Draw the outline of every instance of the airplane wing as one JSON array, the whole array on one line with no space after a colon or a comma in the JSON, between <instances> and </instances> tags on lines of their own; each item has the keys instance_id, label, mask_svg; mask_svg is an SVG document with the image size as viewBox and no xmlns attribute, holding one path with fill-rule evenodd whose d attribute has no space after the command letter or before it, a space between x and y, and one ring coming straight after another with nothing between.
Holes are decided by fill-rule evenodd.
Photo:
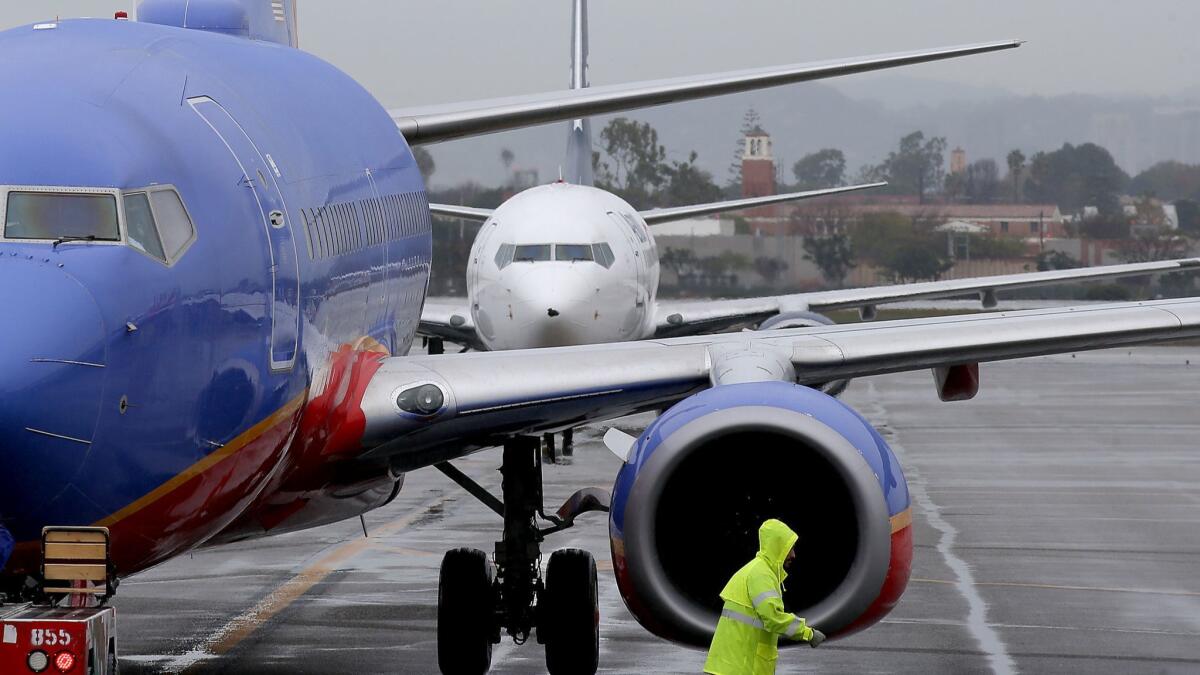
<instances>
[{"instance_id":1,"label":"airplane wing","mask_svg":"<svg viewBox=\"0 0 1200 675\"><path fill-rule=\"evenodd\" d=\"M782 194L686 206L656 209L638 212L648 225L652 225L722 212L738 210L773 204L821 197L885 186L886 182L873 183Z\"/></svg>"},{"instance_id":2,"label":"airplane wing","mask_svg":"<svg viewBox=\"0 0 1200 675\"><path fill-rule=\"evenodd\" d=\"M1019 47L1022 41L1010 40L941 48L729 72L484 100L388 111L409 144L429 144L457 138L664 104L928 62Z\"/></svg>"},{"instance_id":3,"label":"airplane wing","mask_svg":"<svg viewBox=\"0 0 1200 675\"><path fill-rule=\"evenodd\" d=\"M470 310L465 299L446 298L448 299L428 299L424 305L418 327L418 334L424 337L440 338L455 343L480 350L486 349L479 339Z\"/></svg>"},{"instance_id":4,"label":"airplane wing","mask_svg":"<svg viewBox=\"0 0 1200 675\"><path fill-rule=\"evenodd\" d=\"M719 331L735 326L756 323L777 314L789 312L817 312L859 307L866 318L872 318L877 305L910 300L941 299L977 294L987 309L996 305L996 292L1052 284L1182 271L1197 271L1200 267L1200 258L1186 259L1001 275L959 279L741 299L694 301L658 300L656 337L673 337Z\"/></svg>"},{"instance_id":5,"label":"airplane wing","mask_svg":"<svg viewBox=\"0 0 1200 675\"><path fill-rule=\"evenodd\" d=\"M491 217L493 210L489 209L430 203L429 208L432 214L472 221L484 222Z\"/></svg>"},{"instance_id":6,"label":"airplane wing","mask_svg":"<svg viewBox=\"0 0 1200 675\"><path fill-rule=\"evenodd\" d=\"M516 435L538 433L648 410L661 409L707 387L728 383L727 374L742 358L761 365L768 379L790 379L806 384L889 373L1163 341L1200 336L1200 299L1182 299L876 322L560 348L385 358L363 393L365 457L389 457L395 470L407 470L456 457ZM434 412L417 414L401 409L421 393L422 403L432 402Z\"/></svg>"},{"instance_id":7,"label":"airplane wing","mask_svg":"<svg viewBox=\"0 0 1200 675\"><path fill-rule=\"evenodd\" d=\"M686 206L655 209L639 212L647 224L651 225L728 211L732 211L779 203L809 199L885 186L886 182L873 183L734 200ZM429 207L431 212L438 215L482 222L491 217L493 210L488 209L431 203Z\"/></svg>"}]
</instances>

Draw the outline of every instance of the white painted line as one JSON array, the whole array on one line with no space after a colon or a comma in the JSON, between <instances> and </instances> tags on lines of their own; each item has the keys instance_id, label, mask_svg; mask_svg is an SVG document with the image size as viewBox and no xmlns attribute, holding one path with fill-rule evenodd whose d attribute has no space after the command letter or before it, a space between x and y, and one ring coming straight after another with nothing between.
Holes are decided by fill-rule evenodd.
<instances>
[{"instance_id":1,"label":"white painted line","mask_svg":"<svg viewBox=\"0 0 1200 675\"><path fill-rule=\"evenodd\" d=\"M954 586L968 604L967 628L985 653L992 671L998 675L1015 675L1017 668L998 632L987 620L987 606L976 586L970 566L953 551L958 532L956 528L943 518L939 507L928 495L923 478L915 465L907 461L907 454L901 444L894 437L887 440L900 462L907 480L911 498L925 514L927 523L941 533L937 548L944 561L956 578ZM873 381L867 380L868 394L872 403L869 410L861 410L865 417L880 425L887 425L887 411L880 402L878 392Z\"/></svg>"}]
</instances>

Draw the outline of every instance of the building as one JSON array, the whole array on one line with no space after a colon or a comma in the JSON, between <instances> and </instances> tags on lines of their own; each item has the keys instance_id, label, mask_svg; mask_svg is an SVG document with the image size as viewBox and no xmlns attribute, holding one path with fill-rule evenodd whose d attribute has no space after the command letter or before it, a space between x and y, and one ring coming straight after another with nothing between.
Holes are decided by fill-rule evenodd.
<instances>
[{"instance_id":1,"label":"building","mask_svg":"<svg viewBox=\"0 0 1200 675\"><path fill-rule=\"evenodd\" d=\"M950 174L957 175L965 173L967 166L966 152L962 147L957 147L951 152L950 163Z\"/></svg>"},{"instance_id":2,"label":"building","mask_svg":"<svg viewBox=\"0 0 1200 675\"><path fill-rule=\"evenodd\" d=\"M931 220L942 224L956 221L981 226L991 235L1044 239L1067 237L1064 217L1056 205L1043 204L917 204L915 199L840 199L830 198L819 204L803 205L793 211L792 228L797 234L823 233L829 231L829 222L835 216L847 225L869 214L895 213L908 218Z\"/></svg>"},{"instance_id":3,"label":"building","mask_svg":"<svg viewBox=\"0 0 1200 675\"><path fill-rule=\"evenodd\" d=\"M769 196L776 194L776 176L770 136L760 126L756 126L745 135L742 157L742 198ZM741 215L748 220L761 219L777 219L780 215L780 207L772 205L743 211Z\"/></svg>"}]
</instances>

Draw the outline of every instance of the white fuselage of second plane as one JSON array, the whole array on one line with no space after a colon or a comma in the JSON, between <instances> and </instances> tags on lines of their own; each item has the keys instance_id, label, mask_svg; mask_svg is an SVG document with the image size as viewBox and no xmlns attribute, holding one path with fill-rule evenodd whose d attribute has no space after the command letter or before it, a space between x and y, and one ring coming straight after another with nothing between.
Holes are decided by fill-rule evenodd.
<instances>
[{"instance_id":1,"label":"white fuselage of second plane","mask_svg":"<svg viewBox=\"0 0 1200 675\"><path fill-rule=\"evenodd\" d=\"M474 242L467 268L467 288L472 316L480 338L490 351L634 340L652 336L655 325L655 299L659 278L658 252L646 222L630 204L615 195L593 187L560 182L524 190L501 205L484 224Z\"/></svg>"}]
</instances>

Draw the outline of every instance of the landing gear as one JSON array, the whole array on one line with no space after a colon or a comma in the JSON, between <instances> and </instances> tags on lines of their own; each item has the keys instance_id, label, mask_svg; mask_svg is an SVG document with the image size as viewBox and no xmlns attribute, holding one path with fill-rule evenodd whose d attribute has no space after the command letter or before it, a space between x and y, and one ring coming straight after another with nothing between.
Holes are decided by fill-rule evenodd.
<instances>
[{"instance_id":1,"label":"landing gear","mask_svg":"<svg viewBox=\"0 0 1200 675\"><path fill-rule=\"evenodd\" d=\"M599 620L596 563L590 552L578 549L564 549L553 552L547 565L545 590L538 637L545 644L547 668L551 675L575 673L595 673L598 667Z\"/></svg>"},{"instance_id":2,"label":"landing gear","mask_svg":"<svg viewBox=\"0 0 1200 675\"><path fill-rule=\"evenodd\" d=\"M430 355L439 355L444 354L445 349L444 344L444 340L441 338L431 337L426 339L427 353Z\"/></svg>"},{"instance_id":3,"label":"landing gear","mask_svg":"<svg viewBox=\"0 0 1200 675\"><path fill-rule=\"evenodd\" d=\"M555 443L555 435L551 433L543 434L542 458L544 463L561 464L572 464L574 452L573 433L573 429L567 429L562 432L562 441L561 454L556 450Z\"/></svg>"},{"instance_id":4,"label":"landing gear","mask_svg":"<svg viewBox=\"0 0 1200 675\"><path fill-rule=\"evenodd\" d=\"M439 584L437 630L439 667L443 673L482 675L490 668L492 645L500 640L493 618L492 567L484 552L476 549L461 548L447 552L442 562Z\"/></svg>"},{"instance_id":5,"label":"landing gear","mask_svg":"<svg viewBox=\"0 0 1200 675\"><path fill-rule=\"evenodd\" d=\"M573 458L574 451L573 434L573 429L567 429L562 432L562 452L564 458ZM570 463L570 459L568 459L568 463Z\"/></svg>"},{"instance_id":6,"label":"landing gear","mask_svg":"<svg viewBox=\"0 0 1200 675\"><path fill-rule=\"evenodd\" d=\"M448 462L436 467L504 519L503 537L495 544L495 576L481 550L459 549L448 552L442 566L438 614L439 665L443 673L483 673L490 665L491 646L499 641L502 630L522 645L536 629L538 641L545 644L549 673L594 673L598 666L598 630L599 618L595 559L586 551L568 548L551 554L543 581L540 568L540 544L545 536L571 526L578 515L591 511L608 511L608 494L590 487L573 494L556 514L546 514L542 506L541 451L538 437L517 437L504 444L502 466L502 499L498 499ZM549 527L539 527L539 520L551 523Z\"/></svg>"}]
</instances>

